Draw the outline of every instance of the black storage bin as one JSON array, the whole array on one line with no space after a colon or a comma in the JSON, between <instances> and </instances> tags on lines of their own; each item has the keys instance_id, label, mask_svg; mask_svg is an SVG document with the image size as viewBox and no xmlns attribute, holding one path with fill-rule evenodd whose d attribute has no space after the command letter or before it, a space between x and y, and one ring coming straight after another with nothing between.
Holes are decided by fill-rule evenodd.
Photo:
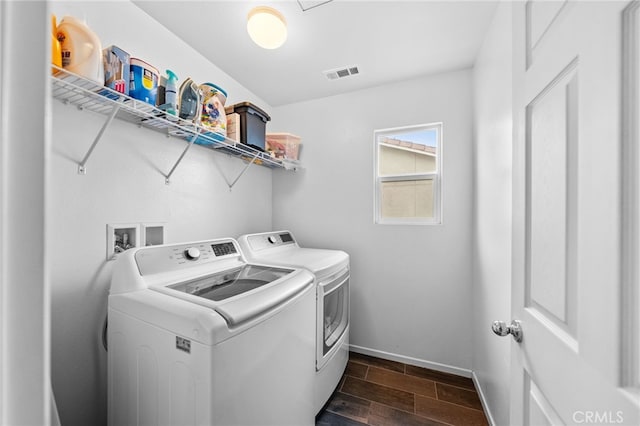
<instances>
[{"instance_id":1,"label":"black storage bin","mask_svg":"<svg viewBox=\"0 0 640 426\"><path fill-rule=\"evenodd\" d=\"M265 150L266 123L270 120L270 116L261 109L249 102L242 102L225 108L226 114L234 113L238 113L240 117L240 142L262 151Z\"/></svg>"}]
</instances>

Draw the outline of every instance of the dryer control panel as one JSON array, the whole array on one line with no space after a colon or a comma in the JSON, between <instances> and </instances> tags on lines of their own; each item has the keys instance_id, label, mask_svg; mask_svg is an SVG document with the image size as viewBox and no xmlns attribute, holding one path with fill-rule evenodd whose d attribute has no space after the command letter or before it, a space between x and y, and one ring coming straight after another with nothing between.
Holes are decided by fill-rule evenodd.
<instances>
[{"instance_id":1,"label":"dryer control panel","mask_svg":"<svg viewBox=\"0 0 640 426\"><path fill-rule=\"evenodd\" d=\"M297 245L291 233L287 231L281 231L272 233L256 234L247 236L247 241L252 250L257 252L266 249L288 245Z\"/></svg>"},{"instance_id":2,"label":"dryer control panel","mask_svg":"<svg viewBox=\"0 0 640 426\"><path fill-rule=\"evenodd\" d=\"M144 276L158 273L187 268L198 265L218 261L223 259L240 258L240 254L235 241L230 239L226 240L219 240L205 241L194 243L148 247L141 248L135 254L135 258L140 274Z\"/></svg>"}]
</instances>

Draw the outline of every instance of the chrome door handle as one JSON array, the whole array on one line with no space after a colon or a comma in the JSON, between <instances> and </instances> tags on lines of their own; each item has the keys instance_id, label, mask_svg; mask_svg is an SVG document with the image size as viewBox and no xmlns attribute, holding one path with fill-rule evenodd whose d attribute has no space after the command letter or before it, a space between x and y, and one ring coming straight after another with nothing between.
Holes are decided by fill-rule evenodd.
<instances>
[{"instance_id":1,"label":"chrome door handle","mask_svg":"<svg viewBox=\"0 0 640 426\"><path fill-rule=\"evenodd\" d=\"M511 334L516 342L521 342L523 337L522 327L520 321L516 320L512 320L511 324L509 325L502 321L494 321L492 324L492 330L496 335L501 336L505 336Z\"/></svg>"}]
</instances>

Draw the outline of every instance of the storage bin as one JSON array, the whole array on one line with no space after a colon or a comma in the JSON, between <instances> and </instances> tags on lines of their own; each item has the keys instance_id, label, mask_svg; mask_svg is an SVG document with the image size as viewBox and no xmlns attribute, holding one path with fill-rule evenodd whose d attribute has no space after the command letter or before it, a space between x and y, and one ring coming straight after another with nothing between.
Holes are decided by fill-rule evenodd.
<instances>
[{"instance_id":1,"label":"storage bin","mask_svg":"<svg viewBox=\"0 0 640 426\"><path fill-rule=\"evenodd\" d=\"M200 120L201 125L212 132L221 136L220 140L224 140L227 134L227 121L224 106L227 97L227 93L223 89L216 85L211 83L204 83L199 86L202 97Z\"/></svg>"},{"instance_id":2,"label":"storage bin","mask_svg":"<svg viewBox=\"0 0 640 426\"><path fill-rule=\"evenodd\" d=\"M130 97L143 101L155 107L156 103L157 90L159 79L159 74L156 68L137 58L130 58L130 76L129 93Z\"/></svg>"},{"instance_id":3,"label":"storage bin","mask_svg":"<svg viewBox=\"0 0 640 426\"><path fill-rule=\"evenodd\" d=\"M295 135L287 133L268 133L266 136L266 150L272 152L276 158L283 158L293 160L297 160L299 155L299 147L301 138Z\"/></svg>"},{"instance_id":4,"label":"storage bin","mask_svg":"<svg viewBox=\"0 0 640 426\"><path fill-rule=\"evenodd\" d=\"M265 147L266 123L270 120L270 116L265 112L256 106L249 102L244 102L230 106L225 109L227 115L235 113L239 114L240 118L239 141L254 148L264 151Z\"/></svg>"}]
</instances>

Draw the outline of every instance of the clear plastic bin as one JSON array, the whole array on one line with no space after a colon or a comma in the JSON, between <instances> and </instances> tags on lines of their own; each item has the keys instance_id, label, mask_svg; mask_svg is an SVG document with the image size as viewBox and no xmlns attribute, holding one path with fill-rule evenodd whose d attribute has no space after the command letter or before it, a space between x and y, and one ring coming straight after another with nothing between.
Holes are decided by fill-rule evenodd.
<instances>
[{"instance_id":1,"label":"clear plastic bin","mask_svg":"<svg viewBox=\"0 0 640 426\"><path fill-rule=\"evenodd\" d=\"M299 154L299 150L301 138L295 135L287 133L266 133L266 150L272 152L276 158L283 158L291 160L298 160Z\"/></svg>"}]
</instances>

